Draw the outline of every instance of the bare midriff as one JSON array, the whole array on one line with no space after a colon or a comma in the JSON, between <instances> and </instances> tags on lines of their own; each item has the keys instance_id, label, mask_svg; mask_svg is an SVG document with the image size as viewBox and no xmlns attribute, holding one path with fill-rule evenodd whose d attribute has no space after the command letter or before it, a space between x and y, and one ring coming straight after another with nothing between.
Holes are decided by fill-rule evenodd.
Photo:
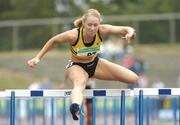
<instances>
[{"instance_id":1,"label":"bare midriff","mask_svg":"<svg viewBox=\"0 0 180 125\"><path fill-rule=\"evenodd\" d=\"M74 62L85 63L92 62L95 58L97 55L97 54L90 56L77 56L73 54L71 56L71 60Z\"/></svg>"}]
</instances>

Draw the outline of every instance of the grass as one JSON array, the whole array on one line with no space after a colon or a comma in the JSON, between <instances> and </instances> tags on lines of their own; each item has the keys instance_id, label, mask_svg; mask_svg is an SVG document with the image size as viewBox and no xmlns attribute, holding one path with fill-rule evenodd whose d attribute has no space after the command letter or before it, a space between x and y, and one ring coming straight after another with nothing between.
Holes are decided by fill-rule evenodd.
<instances>
[{"instance_id":1,"label":"grass","mask_svg":"<svg viewBox=\"0 0 180 125\"><path fill-rule=\"evenodd\" d=\"M39 51L33 50L32 51L28 51L8 52L1 52L0 55L0 90L11 89L11 88L18 89L22 88L23 89L28 88L29 85L35 81L41 80L42 78L47 77L51 79L54 84L54 86L56 89L63 80L63 74L64 66L69 58L69 52L65 51L58 51L54 50L48 53L36 68L33 69L28 67L26 63L30 58L34 57L37 52Z\"/></svg>"},{"instance_id":2,"label":"grass","mask_svg":"<svg viewBox=\"0 0 180 125\"><path fill-rule=\"evenodd\" d=\"M13 71L6 69L1 68L0 71L1 69L0 76L0 86L1 90L8 89L17 89L24 88L28 88L30 82L31 83L32 83L34 78L20 72Z\"/></svg>"},{"instance_id":3,"label":"grass","mask_svg":"<svg viewBox=\"0 0 180 125\"><path fill-rule=\"evenodd\" d=\"M34 81L43 77L49 77L52 82L55 88L58 88L60 83L62 83L64 75L64 68L70 56L69 51L65 50L53 50L48 53L43 59L37 67L33 69L29 68L26 64L27 60L33 57L39 51L35 50L30 51L6 52L0 52L0 90L15 88L22 88L22 89L26 88ZM135 53L139 55L143 56L148 65L148 69L146 73L150 81L149 87L151 87L152 83L158 80L163 81L166 85L166 87L177 87L177 81L176 83L177 78L180 73L180 66L179 68L180 60L180 56L179 52L180 48L180 44L170 45L166 44L155 44L151 45L133 45ZM125 87L124 84L120 84L117 82L102 81L98 81L97 87L102 88L106 87L107 88L116 88ZM68 84L68 87L71 87L71 84Z\"/></svg>"}]
</instances>

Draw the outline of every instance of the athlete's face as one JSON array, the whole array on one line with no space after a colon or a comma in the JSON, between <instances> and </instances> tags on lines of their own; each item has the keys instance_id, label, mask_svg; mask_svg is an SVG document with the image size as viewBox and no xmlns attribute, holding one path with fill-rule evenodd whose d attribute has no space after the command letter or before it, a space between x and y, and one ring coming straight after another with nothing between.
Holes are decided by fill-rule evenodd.
<instances>
[{"instance_id":1,"label":"athlete's face","mask_svg":"<svg viewBox=\"0 0 180 125\"><path fill-rule=\"evenodd\" d=\"M97 33L100 23L100 22L99 18L96 17L92 15L89 15L83 23L84 27L85 34L86 33L89 35L93 36Z\"/></svg>"}]
</instances>

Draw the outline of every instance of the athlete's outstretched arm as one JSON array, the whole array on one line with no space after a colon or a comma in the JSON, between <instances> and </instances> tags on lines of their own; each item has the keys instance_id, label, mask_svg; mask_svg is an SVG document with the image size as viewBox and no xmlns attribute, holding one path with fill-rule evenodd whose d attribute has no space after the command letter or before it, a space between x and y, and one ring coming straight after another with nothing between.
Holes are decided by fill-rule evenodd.
<instances>
[{"instance_id":1,"label":"athlete's outstretched arm","mask_svg":"<svg viewBox=\"0 0 180 125\"><path fill-rule=\"evenodd\" d=\"M34 58L30 59L27 63L29 66L33 68L34 66L38 64L44 55L52 48L54 44L62 42L70 42L68 43L75 41L76 37L76 30L71 30L64 32L55 36L48 40L41 50L40 51Z\"/></svg>"},{"instance_id":2,"label":"athlete's outstretched arm","mask_svg":"<svg viewBox=\"0 0 180 125\"><path fill-rule=\"evenodd\" d=\"M110 34L115 34L119 35L117 34L121 35L120 34L124 36L127 41L134 39L136 34L135 35L135 31L134 28L127 26L117 26L106 24L102 24L99 29L100 29L100 34L103 36L112 35Z\"/></svg>"}]
</instances>

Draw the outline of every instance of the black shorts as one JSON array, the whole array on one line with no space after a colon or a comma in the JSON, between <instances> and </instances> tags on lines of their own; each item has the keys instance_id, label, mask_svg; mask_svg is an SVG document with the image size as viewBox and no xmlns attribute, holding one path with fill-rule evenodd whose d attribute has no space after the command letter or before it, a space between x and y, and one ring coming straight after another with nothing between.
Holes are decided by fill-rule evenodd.
<instances>
[{"instance_id":1,"label":"black shorts","mask_svg":"<svg viewBox=\"0 0 180 125\"><path fill-rule=\"evenodd\" d=\"M99 59L97 55L94 60L92 62L86 63L81 63L73 62L70 60L68 64L67 63L66 68L69 68L74 65L78 65L84 69L88 74L89 78L93 76L95 72L97 64Z\"/></svg>"}]
</instances>

